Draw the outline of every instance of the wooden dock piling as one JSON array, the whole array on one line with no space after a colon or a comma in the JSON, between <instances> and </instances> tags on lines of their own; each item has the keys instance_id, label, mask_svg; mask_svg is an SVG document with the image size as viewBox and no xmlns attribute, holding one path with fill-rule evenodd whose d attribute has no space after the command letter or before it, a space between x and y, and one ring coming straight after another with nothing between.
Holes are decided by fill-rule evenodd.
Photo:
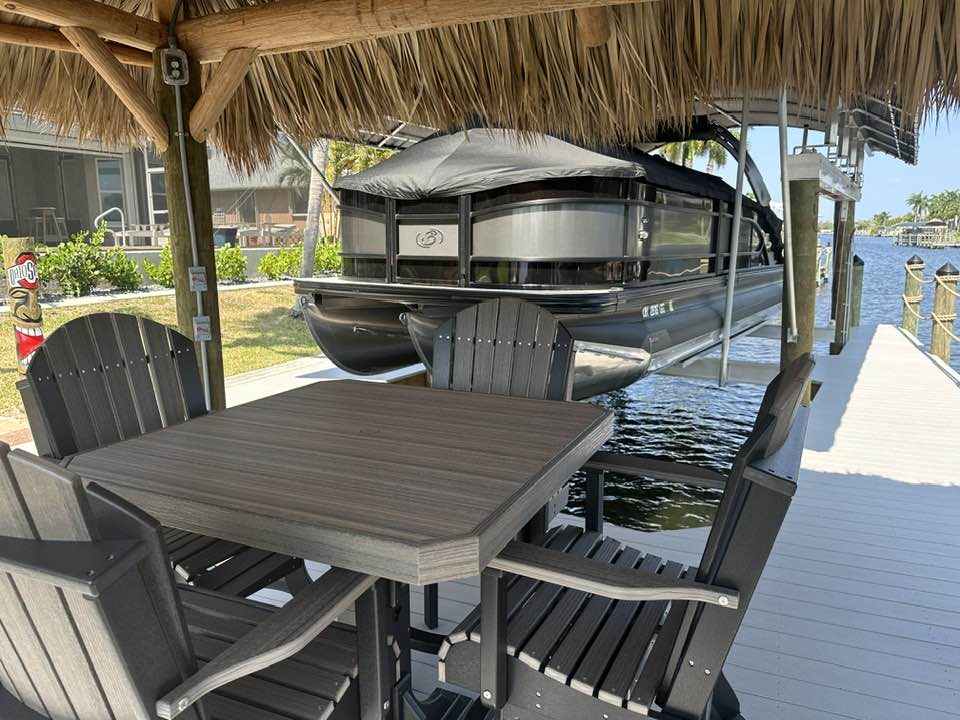
<instances>
[{"instance_id":1,"label":"wooden dock piling","mask_svg":"<svg viewBox=\"0 0 960 720\"><path fill-rule=\"evenodd\" d=\"M948 262L936 271L936 280L932 318L933 322L931 341L931 352L949 365L950 360L952 342L958 337L953 333L954 321L957 317L956 310L957 300L960 295L957 291L958 280L960 280L960 271Z\"/></svg>"},{"instance_id":2,"label":"wooden dock piling","mask_svg":"<svg viewBox=\"0 0 960 720\"><path fill-rule=\"evenodd\" d=\"M850 323L851 327L856 327L860 326L864 268L864 260L857 255L854 255L852 263L851 278L851 293L850 316Z\"/></svg>"},{"instance_id":3,"label":"wooden dock piling","mask_svg":"<svg viewBox=\"0 0 960 720\"><path fill-rule=\"evenodd\" d=\"M920 305L922 297L921 293L923 281L922 274L926 264L918 255L914 255L905 263L905 281L903 297L903 313L901 327L913 336L917 336L920 317Z\"/></svg>"}]
</instances>

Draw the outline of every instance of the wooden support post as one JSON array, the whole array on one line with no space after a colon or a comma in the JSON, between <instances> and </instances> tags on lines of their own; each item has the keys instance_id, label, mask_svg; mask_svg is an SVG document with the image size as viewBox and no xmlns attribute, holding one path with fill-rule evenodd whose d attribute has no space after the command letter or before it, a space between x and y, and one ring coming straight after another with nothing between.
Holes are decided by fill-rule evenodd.
<instances>
[{"instance_id":1,"label":"wooden support post","mask_svg":"<svg viewBox=\"0 0 960 720\"><path fill-rule=\"evenodd\" d=\"M787 321L782 319L783 334L781 346L781 368L785 367L802 354L813 351L817 286L817 239L819 182L815 180L792 180L790 184L793 254L798 339L792 343L786 342ZM805 394L804 403L810 403L810 391L808 387Z\"/></svg>"},{"instance_id":2,"label":"wooden support post","mask_svg":"<svg viewBox=\"0 0 960 720\"><path fill-rule=\"evenodd\" d=\"M955 336L953 329L957 314L956 310L958 297L957 288L960 273L955 266L948 262L937 270L935 275L936 279L933 312L932 316L933 322L931 341L931 353L943 360L946 365L950 363L951 349Z\"/></svg>"},{"instance_id":3,"label":"wooden support post","mask_svg":"<svg viewBox=\"0 0 960 720\"><path fill-rule=\"evenodd\" d=\"M842 213L843 218L840 236L835 235L834 248L834 272L832 294L835 305L835 338L830 347L830 355L840 354L849 337L851 288L850 280L855 226L855 201L845 201Z\"/></svg>"},{"instance_id":4,"label":"wooden support post","mask_svg":"<svg viewBox=\"0 0 960 720\"><path fill-rule=\"evenodd\" d=\"M224 373L219 306L215 261L211 202L206 144L197 142L186 133L186 168L190 185L199 264L205 268L207 289L202 295L202 307L198 307L196 294L190 290L189 269L194 264L184 188L179 141L176 136L177 110L174 87L164 83L160 65L160 50L154 53L155 68L154 72L155 94L160 113L170 128L170 141L163 157L175 285L178 327L183 334L194 338L193 317L209 316L211 339L206 345L211 405L212 410L224 409L225 405ZM188 117L201 93L201 70L199 64L191 60L189 64L189 83L181 88L184 116Z\"/></svg>"},{"instance_id":5,"label":"wooden support post","mask_svg":"<svg viewBox=\"0 0 960 720\"><path fill-rule=\"evenodd\" d=\"M93 67L101 78L107 83L155 144L159 152L164 152L169 141L168 129L163 117L134 78L123 66L106 43L91 29L79 27L62 27L61 33Z\"/></svg>"},{"instance_id":6,"label":"wooden support post","mask_svg":"<svg viewBox=\"0 0 960 720\"><path fill-rule=\"evenodd\" d=\"M861 322L861 312L863 285L864 269L864 260L857 255L854 255L852 263L851 280L851 290L850 321L851 327L859 327Z\"/></svg>"},{"instance_id":7,"label":"wooden support post","mask_svg":"<svg viewBox=\"0 0 960 720\"><path fill-rule=\"evenodd\" d=\"M831 300L830 319L832 321L836 319L837 304L837 287L838 289L837 277L840 271L838 265L841 254L838 250L841 248L845 232L844 222L845 212L845 202L841 201L834 202L833 235L832 270ZM821 271L818 257L818 285L820 282L820 275Z\"/></svg>"},{"instance_id":8,"label":"wooden support post","mask_svg":"<svg viewBox=\"0 0 960 720\"><path fill-rule=\"evenodd\" d=\"M220 116L247 73L250 66L257 56L257 51L253 48L237 48L228 52L208 82L206 87L190 114L190 133L197 142L205 142Z\"/></svg>"},{"instance_id":9,"label":"wooden support post","mask_svg":"<svg viewBox=\"0 0 960 720\"><path fill-rule=\"evenodd\" d=\"M920 317L920 308L922 296L922 277L925 267L925 263L918 255L914 255L905 263L905 280L903 298L903 313L901 327L914 337L917 337Z\"/></svg>"},{"instance_id":10,"label":"wooden support post","mask_svg":"<svg viewBox=\"0 0 960 720\"><path fill-rule=\"evenodd\" d=\"M144 50L152 51L166 42L166 29L161 23L96 0L4 0L1 7L4 11L21 15L62 28L73 27L90 27L98 36Z\"/></svg>"}]
</instances>

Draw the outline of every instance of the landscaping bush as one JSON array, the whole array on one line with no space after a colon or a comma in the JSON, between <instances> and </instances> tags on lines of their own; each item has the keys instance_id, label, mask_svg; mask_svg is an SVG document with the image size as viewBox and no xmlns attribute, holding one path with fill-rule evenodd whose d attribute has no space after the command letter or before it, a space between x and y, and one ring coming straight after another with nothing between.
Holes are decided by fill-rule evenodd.
<instances>
[{"instance_id":1,"label":"landscaping bush","mask_svg":"<svg viewBox=\"0 0 960 720\"><path fill-rule=\"evenodd\" d=\"M318 244L315 262L315 272L319 274L326 273L339 273L342 267L341 250L341 243L331 236L323 238Z\"/></svg>"},{"instance_id":2,"label":"landscaping bush","mask_svg":"<svg viewBox=\"0 0 960 720\"><path fill-rule=\"evenodd\" d=\"M258 273L272 280L299 275L302 259L302 245L298 244L287 247L282 247L276 252L266 254L261 258L257 268Z\"/></svg>"},{"instance_id":3,"label":"landscaping bush","mask_svg":"<svg viewBox=\"0 0 960 720\"><path fill-rule=\"evenodd\" d=\"M277 252L264 255L258 265L258 273L272 280L278 280L285 277L294 277L299 275L301 270L303 247L301 243L287 247L279 248ZM341 244L329 235L318 242L315 260L315 274L341 272Z\"/></svg>"},{"instance_id":4,"label":"landscaping bush","mask_svg":"<svg viewBox=\"0 0 960 720\"><path fill-rule=\"evenodd\" d=\"M242 282L246 281L248 260L241 248L234 246L224 246L215 250L216 275L219 281L227 281Z\"/></svg>"},{"instance_id":5,"label":"landscaping bush","mask_svg":"<svg viewBox=\"0 0 960 720\"><path fill-rule=\"evenodd\" d=\"M114 288L121 291L133 291L140 287L142 279L137 263L128 257L121 248L115 247L102 252L100 272L101 277Z\"/></svg>"},{"instance_id":6,"label":"landscaping bush","mask_svg":"<svg viewBox=\"0 0 960 720\"><path fill-rule=\"evenodd\" d=\"M44 282L56 281L63 292L77 297L89 294L101 281L102 261L102 240L106 228L103 224L91 234L87 230L73 235L70 240L41 254L38 261L40 276Z\"/></svg>"},{"instance_id":7,"label":"landscaping bush","mask_svg":"<svg viewBox=\"0 0 960 720\"><path fill-rule=\"evenodd\" d=\"M162 248L159 256L158 263L155 264L148 260L144 260L144 272L150 280L164 288L174 288L174 277L171 245L167 244Z\"/></svg>"}]
</instances>

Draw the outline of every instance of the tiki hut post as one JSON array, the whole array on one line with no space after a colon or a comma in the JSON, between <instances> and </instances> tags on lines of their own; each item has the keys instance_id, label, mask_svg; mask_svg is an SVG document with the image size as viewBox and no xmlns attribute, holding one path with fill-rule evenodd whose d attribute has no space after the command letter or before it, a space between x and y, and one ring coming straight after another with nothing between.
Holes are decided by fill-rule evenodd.
<instances>
[{"instance_id":1,"label":"tiki hut post","mask_svg":"<svg viewBox=\"0 0 960 720\"><path fill-rule=\"evenodd\" d=\"M195 339L194 317L209 317L209 340L206 344L206 360L210 407L215 410L225 408L224 371L214 246L211 200L206 143L197 140L187 131L188 119L202 93L201 68L199 63L190 58L187 69L188 82L180 88L181 95L184 139L186 146L186 169L192 203L192 219L196 235L197 264L194 262L181 155L175 87L164 82L161 61L162 47L154 51L154 89L156 105L169 130L169 143L162 154L173 260L178 327L180 332ZM168 25L176 4L175 0L154 0L155 16L158 21ZM206 290L202 292L191 291L190 268L196 265L203 266L206 274ZM198 358L201 352L198 341Z\"/></svg>"},{"instance_id":2,"label":"tiki hut post","mask_svg":"<svg viewBox=\"0 0 960 720\"><path fill-rule=\"evenodd\" d=\"M785 367L803 354L812 352L814 335L817 286L817 237L819 190L819 181L814 179L790 180L791 214L791 228L797 328L796 342L788 342L787 327L784 322L781 348L781 368ZM804 402L810 403L810 391L808 387ZM788 302L784 296L784 307Z\"/></svg>"},{"instance_id":3,"label":"tiki hut post","mask_svg":"<svg viewBox=\"0 0 960 720\"><path fill-rule=\"evenodd\" d=\"M854 234L855 230L855 202L850 199L836 202L838 209L842 207L843 219L838 228L835 224L834 245L834 272L832 280L832 299L834 303L835 337L830 346L830 354L839 354L847 342L850 328L851 288L851 278Z\"/></svg>"}]
</instances>

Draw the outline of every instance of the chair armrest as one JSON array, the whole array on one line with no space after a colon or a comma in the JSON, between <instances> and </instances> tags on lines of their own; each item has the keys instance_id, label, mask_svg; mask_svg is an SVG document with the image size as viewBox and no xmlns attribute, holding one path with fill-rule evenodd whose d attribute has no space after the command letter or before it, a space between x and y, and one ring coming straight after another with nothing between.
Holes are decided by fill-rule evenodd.
<instances>
[{"instance_id":1,"label":"chair armrest","mask_svg":"<svg viewBox=\"0 0 960 720\"><path fill-rule=\"evenodd\" d=\"M139 540L81 541L59 541L28 539L0 536L0 572L6 572L94 598L142 559L146 553L146 545Z\"/></svg>"},{"instance_id":2,"label":"chair armrest","mask_svg":"<svg viewBox=\"0 0 960 720\"><path fill-rule=\"evenodd\" d=\"M670 482L678 482L723 490L726 484L726 476L718 472L697 466L682 463L658 460L616 453L600 451L594 454L584 466L585 469L597 471L607 471L629 476L644 477Z\"/></svg>"},{"instance_id":3,"label":"chair armrest","mask_svg":"<svg viewBox=\"0 0 960 720\"><path fill-rule=\"evenodd\" d=\"M297 595L285 606L214 658L199 671L156 702L157 717L167 720L176 717L207 694L226 684L287 659L303 649L375 583L375 577L337 568L333 568Z\"/></svg>"},{"instance_id":4,"label":"chair armrest","mask_svg":"<svg viewBox=\"0 0 960 720\"><path fill-rule=\"evenodd\" d=\"M739 593L735 590L689 580L672 580L659 575L626 568L619 568L604 562L574 556L539 546L513 541L488 564L491 568L617 600L638 601L671 600L704 602L736 610L739 604Z\"/></svg>"}]
</instances>

